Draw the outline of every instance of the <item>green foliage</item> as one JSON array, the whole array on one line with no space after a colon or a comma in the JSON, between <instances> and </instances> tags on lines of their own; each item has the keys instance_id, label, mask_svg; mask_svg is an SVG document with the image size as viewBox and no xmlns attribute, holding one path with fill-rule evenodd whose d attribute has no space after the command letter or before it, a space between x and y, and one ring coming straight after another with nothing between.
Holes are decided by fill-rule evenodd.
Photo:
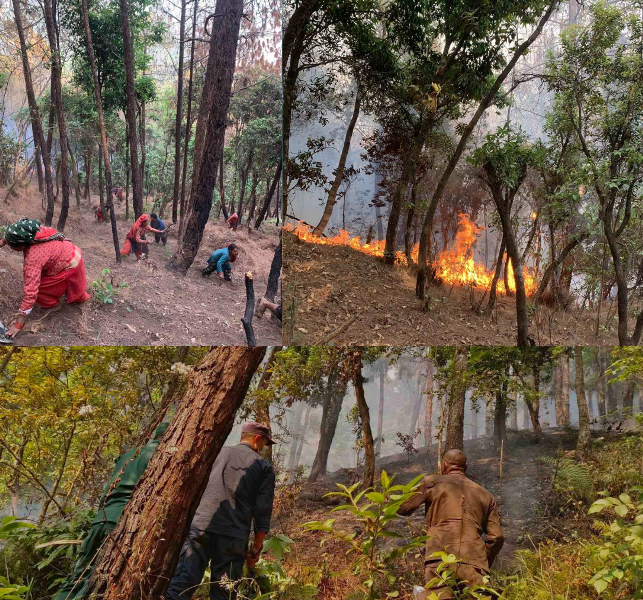
<instances>
[{"instance_id":1,"label":"green foliage","mask_svg":"<svg viewBox=\"0 0 643 600\"><path fill-rule=\"evenodd\" d=\"M335 529L335 519L305 523L304 528L308 531L320 531L330 535L325 539L337 539L350 545L346 555L353 555L351 569L361 580L361 588L369 600L384 597L393 598L399 595L399 591L384 592L384 586L394 586L396 580L391 567L406 554L423 546L428 536L419 536L408 542L392 548L385 548L382 542L392 538L401 539L402 535L389 528L388 524L399 518L397 512L403 503L415 494L424 475L420 475L405 485L393 485L393 478L389 478L387 472L382 470L379 491L368 488L358 492L359 483L348 488L340 483L336 485L342 491L329 493L325 496L336 496L347 499L349 503L334 507L331 512L345 511L354 515L361 528L360 534Z\"/></svg>"},{"instance_id":2,"label":"green foliage","mask_svg":"<svg viewBox=\"0 0 643 600\"><path fill-rule=\"evenodd\" d=\"M436 570L436 576L431 581L427 582L426 588L428 591L427 600L440 600L437 593L431 591L433 588L448 587L456 600L464 599L487 600L492 596L497 597L498 593L492 588L488 586L489 579L488 575L484 577L485 585L469 585L461 586L455 576L455 569L460 561L455 555L444 552L434 552L430 558L440 559L440 563Z\"/></svg>"},{"instance_id":3,"label":"green foliage","mask_svg":"<svg viewBox=\"0 0 643 600\"><path fill-rule=\"evenodd\" d=\"M102 275L101 279L92 282L91 287L95 292L98 299L102 304L113 304L114 298L118 296L119 290L121 288L128 287L127 283L122 283L114 285L112 276L111 278L111 270L105 267L102 271Z\"/></svg>"},{"instance_id":4,"label":"green foliage","mask_svg":"<svg viewBox=\"0 0 643 600\"><path fill-rule=\"evenodd\" d=\"M567 493L578 499L589 501L594 495L594 483L590 471L587 466L569 458L560 458L542 457L542 462L549 465L553 468L553 483L555 491Z\"/></svg>"},{"instance_id":5,"label":"green foliage","mask_svg":"<svg viewBox=\"0 0 643 600\"><path fill-rule=\"evenodd\" d=\"M32 586L31 582L27 585L11 583L8 577L4 577L0 576L0 599L5 600L23 600L31 592ZM6 516L0 522L0 540L6 544L16 532L25 529L30 529L36 527L31 523L19 520L17 517ZM0 556L5 553L5 549L0 551Z\"/></svg>"}]
</instances>

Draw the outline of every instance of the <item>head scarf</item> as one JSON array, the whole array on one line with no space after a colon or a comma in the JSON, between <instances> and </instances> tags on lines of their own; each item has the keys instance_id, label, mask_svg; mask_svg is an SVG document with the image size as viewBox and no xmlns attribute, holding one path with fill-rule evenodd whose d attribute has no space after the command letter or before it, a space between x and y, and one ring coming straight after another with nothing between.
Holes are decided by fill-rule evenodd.
<instances>
[{"instance_id":1,"label":"head scarf","mask_svg":"<svg viewBox=\"0 0 643 600\"><path fill-rule=\"evenodd\" d=\"M13 246L31 245L33 244L56 240L64 240L64 235L50 228L46 228L54 233L45 237L36 238L41 228L39 221L23 218L8 227L5 233L4 238L7 243Z\"/></svg>"},{"instance_id":2,"label":"head scarf","mask_svg":"<svg viewBox=\"0 0 643 600\"><path fill-rule=\"evenodd\" d=\"M144 223L149 220L148 214L142 214L133 225L129 231L126 237L128 238L135 239L137 231L146 224Z\"/></svg>"}]
</instances>

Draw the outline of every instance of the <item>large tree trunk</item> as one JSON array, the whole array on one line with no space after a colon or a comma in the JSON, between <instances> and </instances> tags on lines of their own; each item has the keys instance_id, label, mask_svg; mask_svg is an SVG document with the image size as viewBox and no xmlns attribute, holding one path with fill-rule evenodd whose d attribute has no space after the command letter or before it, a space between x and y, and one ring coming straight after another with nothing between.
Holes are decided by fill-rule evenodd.
<instances>
[{"instance_id":1,"label":"large tree trunk","mask_svg":"<svg viewBox=\"0 0 643 600\"><path fill-rule=\"evenodd\" d=\"M464 445L464 420L466 387L463 381L464 376L467 366L467 358L468 348L465 346L458 346L455 351L454 364L455 375L454 376L454 382L451 387L448 405L448 418L446 444L447 451L451 449L458 449L462 450Z\"/></svg>"},{"instance_id":2,"label":"large tree trunk","mask_svg":"<svg viewBox=\"0 0 643 600\"><path fill-rule=\"evenodd\" d=\"M374 484L375 468L375 453L372 432L370 424L370 414L368 406L366 402L363 385L364 381L362 371L361 350L360 355L353 378L353 382L355 389L357 403L362 423L362 437L365 455L365 470L362 484L364 488L372 488Z\"/></svg>"},{"instance_id":3,"label":"large tree trunk","mask_svg":"<svg viewBox=\"0 0 643 600\"><path fill-rule=\"evenodd\" d=\"M99 119L99 123L101 138L102 160L99 155L99 170L101 162L104 162L107 187L107 192L108 204L113 208L109 211L112 233L112 237L115 251L116 261L121 263L121 255L119 249L119 244L114 204L111 198L112 192L112 176L106 134L98 74L96 65L88 13L88 9L87 0L82 0L81 5L83 16L86 40L90 65L92 73L95 101ZM101 209L102 207L102 176L101 178ZM88 179L87 186L88 188L89 177L88 173Z\"/></svg>"},{"instance_id":4,"label":"large tree trunk","mask_svg":"<svg viewBox=\"0 0 643 600\"><path fill-rule=\"evenodd\" d=\"M329 191L323 215L312 233L318 236L322 235L331 217L336 200L337 194L343 180L344 173L346 162L350 147L353 132L359 116L361 101L361 93L358 85L355 101L354 110L345 135L342 149L332 185Z\"/></svg>"},{"instance_id":5,"label":"large tree trunk","mask_svg":"<svg viewBox=\"0 0 643 600\"><path fill-rule=\"evenodd\" d=\"M434 365L432 360L429 360L427 366L426 402L424 432L425 447L430 448L432 441L432 414L433 410L434 378Z\"/></svg>"},{"instance_id":6,"label":"large tree trunk","mask_svg":"<svg viewBox=\"0 0 643 600\"><path fill-rule=\"evenodd\" d=\"M281 230L280 233L280 241L275 251L271 264L265 298L271 302L274 302L276 296L278 291L279 279L282 268L282 247Z\"/></svg>"},{"instance_id":7,"label":"large tree trunk","mask_svg":"<svg viewBox=\"0 0 643 600\"><path fill-rule=\"evenodd\" d=\"M44 167L44 174L47 208L45 218L45 226L51 226L53 220L54 204L54 195L51 171L50 153L46 143L34 91L31 74L22 20L20 0L13 0L14 15L19 39L25 85L33 133L37 147L42 149L41 155Z\"/></svg>"},{"instance_id":8,"label":"large tree trunk","mask_svg":"<svg viewBox=\"0 0 643 600\"><path fill-rule=\"evenodd\" d=\"M435 211L452 173L459 162L469 139L482 115L495 99L497 94L505 80L513 70L517 62L527 51L539 36L558 4L558 0L550 0L550 1L532 34L514 50L511 58L479 104L476 111L466 126L455 150L451 157L447 166L443 172L435 189L424 218L420 240L418 263L418 270L416 282L416 296L420 299L424 299L426 284L428 248L429 238L432 227Z\"/></svg>"},{"instance_id":9,"label":"large tree trunk","mask_svg":"<svg viewBox=\"0 0 643 600\"><path fill-rule=\"evenodd\" d=\"M66 121L62 103L62 67L60 54L57 41L56 23L51 0L44 0L44 9L46 26L50 49L52 101L55 107L58 125L60 148L60 165L62 185L62 195L61 210L56 228L62 232L65 226L69 207L69 171L67 149L67 138Z\"/></svg>"},{"instance_id":10,"label":"large tree trunk","mask_svg":"<svg viewBox=\"0 0 643 600\"><path fill-rule=\"evenodd\" d=\"M122 31L124 46L124 64L126 79L126 114L130 161L130 169L133 192L133 205L135 220L143 214L143 202L142 179L138 156L139 142L137 132L137 120L135 82L134 51L129 19L130 11L129 0L119 0Z\"/></svg>"},{"instance_id":11,"label":"large tree trunk","mask_svg":"<svg viewBox=\"0 0 643 600\"><path fill-rule=\"evenodd\" d=\"M243 13L243 0L217 0L216 13L212 26L208 64L205 78L195 141L193 178L190 198L191 208L189 209L183 235L178 250L169 261L168 268L186 273L196 256L211 209L213 192L217 182L218 166L223 150L226 120L231 94L240 24Z\"/></svg>"},{"instance_id":12,"label":"large tree trunk","mask_svg":"<svg viewBox=\"0 0 643 600\"><path fill-rule=\"evenodd\" d=\"M139 600L162 597L174 573L181 547L208 480L212 466L232 428L235 415L245 396L251 380L265 353L265 347L217 347L210 350L191 374L175 416L125 509L116 528L102 547L87 591L88 595L96 594L103 600Z\"/></svg>"},{"instance_id":13,"label":"large tree trunk","mask_svg":"<svg viewBox=\"0 0 643 600\"><path fill-rule=\"evenodd\" d=\"M575 388L579 413L579 434L576 449L581 458L586 459L590 450L591 442L591 437L589 421L589 414L587 400L585 390L583 365L582 346L575 346Z\"/></svg>"},{"instance_id":14,"label":"large tree trunk","mask_svg":"<svg viewBox=\"0 0 643 600\"><path fill-rule=\"evenodd\" d=\"M261 209L258 215L254 225L257 230L265 218L270 206L270 204L281 175L283 159L280 159L272 182L268 192L265 198Z\"/></svg>"},{"instance_id":15,"label":"large tree trunk","mask_svg":"<svg viewBox=\"0 0 643 600\"><path fill-rule=\"evenodd\" d=\"M379 407L378 416L377 437L375 453L377 457L381 456L382 437L383 425L384 401L384 384L386 373L386 364L384 359L380 359L378 374L379 380Z\"/></svg>"},{"instance_id":16,"label":"large tree trunk","mask_svg":"<svg viewBox=\"0 0 643 600\"><path fill-rule=\"evenodd\" d=\"M172 204L172 217L173 223L176 223L178 218L178 207L180 183L181 159L181 144L183 89L184 45L185 43L185 25L187 0L182 0L181 3L179 51L177 83L177 105L175 123L175 149L174 172L174 182ZM194 44L194 38L191 43Z\"/></svg>"}]
</instances>

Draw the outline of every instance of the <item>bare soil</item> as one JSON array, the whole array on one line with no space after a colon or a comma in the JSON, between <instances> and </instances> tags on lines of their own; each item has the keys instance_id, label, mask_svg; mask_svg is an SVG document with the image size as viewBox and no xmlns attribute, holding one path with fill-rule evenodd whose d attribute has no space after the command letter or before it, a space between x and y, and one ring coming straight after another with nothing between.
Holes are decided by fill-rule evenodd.
<instances>
[{"instance_id":1,"label":"bare soil","mask_svg":"<svg viewBox=\"0 0 643 600\"><path fill-rule=\"evenodd\" d=\"M150 242L149 259L137 263L134 255L124 257L120 265L116 262L110 224L95 221L94 210L99 204L98 196L92 196L89 203L84 199L78 209L73 198L64 234L83 251L88 285L101 278L103 268L109 268L115 284L125 283L112 304L102 304L91 290L92 299L82 306L65 304L55 313L48 315L43 309L35 307L16 343L24 345L246 345L246 338L240 319L244 313L246 300L244 272L253 272L256 299L265 293L271 262L279 240L275 224L263 224L260 230L248 232L245 221L236 233L229 229L223 220L208 222L196 260L184 276L164 268L177 246L177 225L169 230L167 247ZM0 318L6 325L18 309L22 295L22 255L5 247L0 252ZM45 221L38 190L32 186L0 206L0 227L25 216ZM230 242L238 244L240 251L234 266L232 282L222 282L215 276L205 279L200 275L210 253ZM253 324L258 345L281 344L281 323L267 315ZM130 206L130 220L125 220L125 202L116 208L119 241L122 245L134 219ZM0 188L0 198L4 198L7 192ZM58 204L53 224L57 222Z\"/></svg>"},{"instance_id":2,"label":"bare soil","mask_svg":"<svg viewBox=\"0 0 643 600\"><path fill-rule=\"evenodd\" d=\"M300 240L291 233L284 232L285 323L284 342L299 345L314 345L357 315L357 320L331 342L339 345L512 345L517 343L515 301L513 297L499 296L493 314L484 316L478 308L485 290L446 285L430 287L428 307L415 297L415 275L405 267L387 265L380 259L366 255L347 246L330 246L309 244ZM603 326L595 337L596 311L573 309L567 311L540 306L530 317L529 333L536 345L617 345L616 321L611 317L612 327L606 330ZM615 303L607 302L602 306L601 325L616 312ZM486 295L482 307L486 305Z\"/></svg>"},{"instance_id":3,"label":"bare soil","mask_svg":"<svg viewBox=\"0 0 643 600\"><path fill-rule=\"evenodd\" d=\"M551 470L541 459L575 447L576 434L563 428L547 428L537 443L531 431L508 431L508 441L504 449L502 481L500 477L500 461L489 436L465 441L464 449L468 457L468 476L494 494L498 503L506 543L493 566L494 570L510 573L516 569L515 551L523 549L533 549L538 542L551 533L544 511L551 488L549 474ZM297 487L281 488L273 525L273 531L284 533L294 540L293 551L287 560L290 569L305 577L307 572L322 567L332 575L322 581L319 600L345 600L356 588L357 580L350 571L350 556L346 556L347 545L335 541L320 543L326 536L320 533L303 531L302 524L309 521L323 521L336 517L335 529L360 533L360 524L347 512L329 513L334 506L345 502L335 497L323 498L328 492L337 491L336 483L350 485L354 480L354 470L342 469L311 484L306 482ZM377 462L378 475L382 468L395 477L396 483L407 483L419 474L429 474L437 471L437 447L435 443L428 452L424 449L409 459L403 454L383 458ZM395 565L402 600L412 599L413 584L422 585L422 557L415 557L413 552ZM420 509L410 517L391 522L390 527L405 538L397 541L393 540L389 544L404 544L411 538L426 533L424 511Z\"/></svg>"}]
</instances>

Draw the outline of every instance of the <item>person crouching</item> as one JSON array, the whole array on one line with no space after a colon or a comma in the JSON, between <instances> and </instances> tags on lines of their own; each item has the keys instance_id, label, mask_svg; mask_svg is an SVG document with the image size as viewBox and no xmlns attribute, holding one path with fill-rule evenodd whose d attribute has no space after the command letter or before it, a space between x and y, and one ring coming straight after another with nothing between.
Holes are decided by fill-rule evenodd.
<instances>
[{"instance_id":1,"label":"person crouching","mask_svg":"<svg viewBox=\"0 0 643 600\"><path fill-rule=\"evenodd\" d=\"M235 243L230 243L226 248L219 249L212 253L208 260L208 264L202 272L202 276L206 277L210 275L216 270L219 278L228 281L232 281L232 264L237 259L238 253L238 248Z\"/></svg>"}]
</instances>

